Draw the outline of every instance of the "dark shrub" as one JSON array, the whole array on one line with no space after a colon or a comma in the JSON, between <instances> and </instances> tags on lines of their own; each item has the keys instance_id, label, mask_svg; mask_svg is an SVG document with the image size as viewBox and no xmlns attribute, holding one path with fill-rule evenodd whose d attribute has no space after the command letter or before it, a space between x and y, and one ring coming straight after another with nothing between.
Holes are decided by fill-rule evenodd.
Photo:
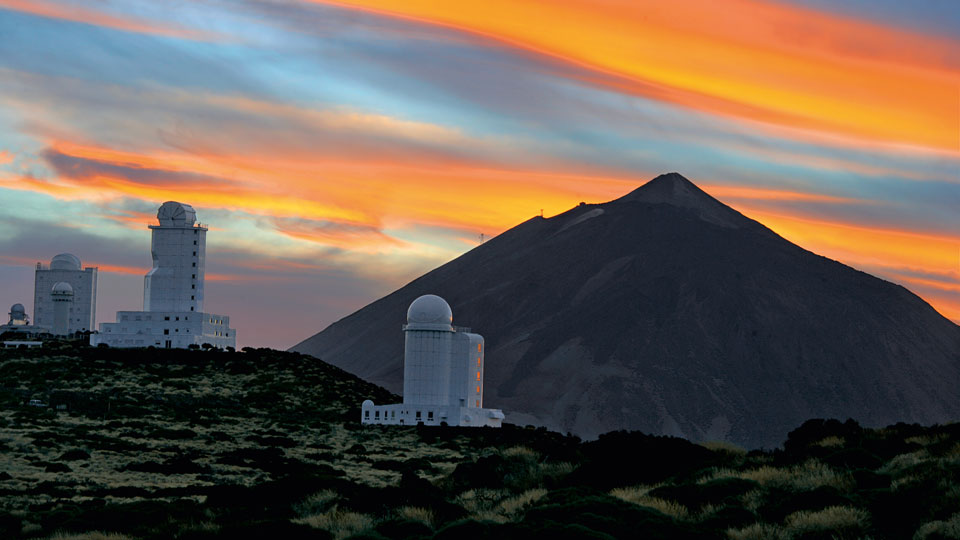
<instances>
[{"instance_id":1,"label":"dark shrub","mask_svg":"<svg viewBox=\"0 0 960 540\"><path fill-rule=\"evenodd\" d=\"M392 519L383 522L376 526L376 532L387 538L414 538L429 537L433 534L433 530L428 526L421 522L402 519Z\"/></svg>"},{"instance_id":2,"label":"dark shrub","mask_svg":"<svg viewBox=\"0 0 960 540\"><path fill-rule=\"evenodd\" d=\"M90 454L82 449L74 449L63 453L58 459L60 461L71 461L86 460L90 458Z\"/></svg>"},{"instance_id":3,"label":"dark shrub","mask_svg":"<svg viewBox=\"0 0 960 540\"><path fill-rule=\"evenodd\" d=\"M602 435L595 441L583 443L583 452L587 461L566 479L565 485L587 485L606 490L620 486L660 482L671 477L682 477L707 467L722 465L728 457L680 438L652 436L637 432L618 431Z\"/></svg>"},{"instance_id":4,"label":"dark shrub","mask_svg":"<svg viewBox=\"0 0 960 540\"><path fill-rule=\"evenodd\" d=\"M51 463L46 465L45 472L52 473L65 473L72 472L72 469L68 465L61 463Z\"/></svg>"}]
</instances>

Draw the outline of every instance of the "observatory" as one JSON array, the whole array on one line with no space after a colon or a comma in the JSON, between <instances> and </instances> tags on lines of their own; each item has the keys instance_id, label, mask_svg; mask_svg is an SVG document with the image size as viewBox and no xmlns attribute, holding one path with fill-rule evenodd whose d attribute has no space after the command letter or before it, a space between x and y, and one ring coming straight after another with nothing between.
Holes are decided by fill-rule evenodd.
<instances>
[{"instance_id":1,"label":"observatory","mask_svg":"<svg viewBox=\"0 0 960 540\"><path fill-rule=\"evenodd\" d=\"M219 348L236 346L236 333L229 325L229 317L204 312L205 242L208 229L197 221L195 210L189 205L172 201L163 203L157 211L157 225L147 225L152 232L151 252L153 264L144 281L143 311L122 311L117 313L117 322L100 324L100 333L91 335L91 345L103 343L115 347L141 347L186 348L191 345L209 344Z\"/></svg>"},{"instance_id":2,"label":"observatory","mask_svg":"<svg viewBox=\"0 0 960 540\"><path fill-rule=\"evenodd\" d=\"M33 322L36 327L52 329L52 333L62 335L94 329L98 273L98 269L94 267L83 268L79 258L69 253L62 253L53 257L48 267L37 262L35 276L35 289ZM57 323L58 310L66 309L65 318ZM65 292L68 286L70 290L69 301Z\"/></svg>"},{"instance_id":3,"label":"observatory","mask_svg":"<svg viewBox=\"0 0 960 540\"><path fill-rule=\"evenodd\" d=\"M402 327L405 334L403 396L402 404L376 405L370 400L364 401L361 408L361 421L365 424L409 424L500 427L504 416L500 409L483 409L484 340L480 335L453 326L452 312L446 301L435 295L425 295L416 299L409 307L407 314L407 324Z\"/></svg>"}]
</instances>

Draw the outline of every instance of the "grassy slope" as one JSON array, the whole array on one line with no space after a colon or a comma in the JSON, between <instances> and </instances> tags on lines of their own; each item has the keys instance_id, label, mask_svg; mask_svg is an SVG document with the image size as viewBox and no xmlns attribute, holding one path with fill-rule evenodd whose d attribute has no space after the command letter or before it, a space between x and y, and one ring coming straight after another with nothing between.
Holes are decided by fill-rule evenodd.
<instances>
[{"instance_id":1,"label":"grassy slope","mask_svg":"<svg viewBox=\"0 0 960 540\"><path fill-rule=\"evenodd\" d=\"M229 538L242 532L282 538L408 537L601 538L641 537L654 538L960 538L960 443L960 425L927 427L900 425L868 431L852 423L809 421L791 434L783 450L746 452L724 445L696 445L680 439L613 432L591 443L549 432L506 426L501 430L359 426L359 403L367 397L383 404L399 398L311 357L269 350L235 353L196 351L63 349L0 351L0 538L49 537L58 532L110 531L129 538ZM24 406L31 397L68 408L60 411Z\"/></svg>"}]
</instances>

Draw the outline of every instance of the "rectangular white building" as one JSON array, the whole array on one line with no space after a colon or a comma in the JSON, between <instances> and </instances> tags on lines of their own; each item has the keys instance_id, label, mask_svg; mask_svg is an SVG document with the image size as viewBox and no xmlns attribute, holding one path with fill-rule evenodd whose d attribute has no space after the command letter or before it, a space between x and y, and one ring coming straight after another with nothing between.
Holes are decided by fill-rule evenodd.
<instances>
[{"instance_id":1,"label":"rectangular white building","mask_svg":"<svg viewBox=\"0 0 960 540\"><path fill-rule=\"evenodd\" d=\"M55 285L62 283L69 284L73 292L72 300L65 309L65 321L56 321L62 323L57 333L70 334L80 331L90 331L95 329L98 271L96 267L81 268L80 258L68 253L55 255L48 266L37 263L35 275L35 287L33 325L38 328L54 329L57 309L53 291Z\"/></svg>"}]
</instances>

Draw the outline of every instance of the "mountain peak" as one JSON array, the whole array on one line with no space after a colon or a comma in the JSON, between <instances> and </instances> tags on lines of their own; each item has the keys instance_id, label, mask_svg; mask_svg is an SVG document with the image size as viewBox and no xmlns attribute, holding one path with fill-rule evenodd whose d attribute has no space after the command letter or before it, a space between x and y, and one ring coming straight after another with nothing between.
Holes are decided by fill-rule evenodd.
<instances>
[{"instance_id":1,"label":"mountain peak","mask_svg":"<svg viewBox=\"0 0 960 540\"><path fill-rule=\"evenodd\" d=\"M741 227L747 219L743 216L706 193L695 184L677 172L669 172L658 176L626 195L616 200L616 202L639 202L653 204L666 204L695 211L701 219L719 225L731 227Z\"/></svg>"}]
</instances>

